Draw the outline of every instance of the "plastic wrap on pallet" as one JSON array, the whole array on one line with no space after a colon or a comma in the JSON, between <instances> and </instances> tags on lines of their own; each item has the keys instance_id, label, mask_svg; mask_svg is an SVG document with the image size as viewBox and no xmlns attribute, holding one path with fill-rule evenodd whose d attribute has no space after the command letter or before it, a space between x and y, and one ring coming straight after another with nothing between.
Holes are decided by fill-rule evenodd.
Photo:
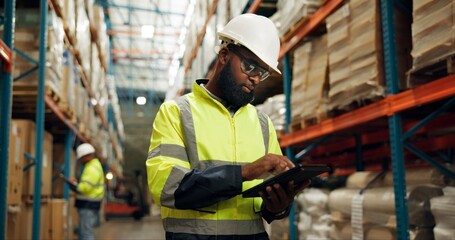
<instances>
[{"instance_id":1,"label":"plastic wrap on pallet","mask_svg":"<svg viewBox=\"0 0 455 240\"><path fill-rule=\"evenodd\" d=\"M406 181L407 185L413 185L432 184L442 186L455 183L451 179L440 172L434 168L419 168L415 169L406 169ZM365 171L361 172L356 172L349 176L346 183L346 187L349 188L358 189L365 188L369 182L375 178L380 172L376 172ZM373 182L370 188L380 187L393 186L393 174L389 171L382 177Z\"/></svg>"},{"instance_id":2,"label":"plastic wrap on pallet","mask_svg":"<svg viewBox=\"0 0 455 240\"><path fill-rule=\"evenodd\" d=\"M307 19L313 15L321 5L320 0L278 0L277 3L277 12L271 16L272 21L274 22L277 28L279 35L282 36L290 30L292 26L296 24L300 21Z\"/></svg>"},{"instance_id":3,"label":"plastic wrap on pallet","mask_svg":"<svg viewBox=\"0 0 455 240\"><path fill-rule=\"evenodd\" d=\"M284 130L285 122L285 97L283 94L279 94L269 98L262 104L255 106L261 111L262 111L267 114L270 118L276 130Z\"/></svg>"},{"instance_id":4,"label":"plastic wrap on pallet","mask_svg":"<svg viewBox=\"0 0 455 240\"><path fill-rule=\"evenodd\" d=\"M434 226L434 219L430 209L430 199L443 194L441 187L430 185L422 185L418 186L407 186L407 194L409 221L410 225L424 227ZM394 196L394 192L393 187L385 187L383 188L377 188L369 189L364 192L364 219L369 222L384 225L393 225L393 221L395 213ZM351 205L352 197L358 194L359 189L348 189L344 188L331 191L329 198L329 206L332 211L338 211L349 216L351 212Z\"/></svg>"},{"instance_id":5,"label":"plastic wrap on pallet","mask_svg":"<svg viewBox=\"0 0 455 240\"><path fill-rule=\"evenodd\" d=\"M90 61L90 67L91 71L86 73L90 75L90 85L94 95L93 97L98 101L100 97L101 93L100 91L105 88L103 85L103 79L101 79L101 64L99 59L98 50L95 43L91 43Z\"/></svg>"},{"instance_id":6,"label":"plastic wrap on pallet","mask_svg":"<svg viewBox=\"0 0 455 240\"><path fill-rule=\"evenodd\" d=\"M454 3L450 0L414 0L413 9L413 17L412 30L413 48L411 53L413 57L413 67L419 67L437 59L453 53L455 49L454 40L455 42L454 33L455 24L454 19Z\"/></svg>"},{"instance_id":7,"label":"plastic wrap on pallet","mask_svg":"<svg viewBox=\"0 0 455 240\"><path fill-rule=\"evenodd\" d=\"M110 53L109 38L107 34L107 28L105 20L104 11L103 7L99 5L94 5L93 8L93 18L92 25L96 27L97 39L99 43L100 47L100 53L99 53L104 61L103 65L107 66L109 65Z\"/></svg>"},{"instance_id":8,"label":"plastic wrap on pallet","mask_svg":"<svg viewBox=\"0 0 455 240\"><path fill-rule=\"evenodd\" d=\"M324 36L313 39L295 50L294 55L293 76L291 102L291 112L293 122L318 116L326 114L326 109L328 86L328 65L327 42L326 34Z\"/></svg>"},{"instance_id":9,"label":"plastic wrap on pallet","mask_svg":"<svg viewBox=\"0 0 455 240\"><path fill-rule=\"evenodd\" d=\"M75 40L76 42L75 47L79 54L81 61L82 68L85 72L87 78L89 78L88 81L90 81L90 75L91 67L90 69L91 44L90 23L86 11L85 7L84 0L76 0L76 31Z\"/></svg>"},{"instance_id":10,"label":"plastic wrap on pallet","mask_svg":"<svg viewBox=\"0 0 455 240\"><path fill-rule=\"evenodd\" d=\"M61 84L61 88L59 90L61 97L60 104L67 106L74 106L75 102L75 98L74 91L76 83L77 83L79 74L77 74L77 69L74 64L74 59L70 49L65 49L63 56L63 67Z\"/></svg>"},{"instance_id":11,"label":"plastic wrap on pallet","mask_svg":"<svg viewBox=\"0 0 455 240\"><path fill-rule=\"evenodd\" d=\"M329 109L342 109L347 107L354 102L361 102L367 99L372 99L384 96L385 92L384 83L382 72L382 40L380 29L379 1L370 1L354 0L341 8L330 17L327 18L330 78L329 103Z\"/></svg>"},{"instance_id":12,"label":"plastic wrap on pallet","mask_svg":"<svg viewBox=\"0 0 455 240\"><path fill-rule=\"evenodd\" d=\"M68 29L70 35L74 37L76 34L76 10L75 12L76 6L76 1L58 0L62 15L65 25Z\"/></svg>"},{"instance_id":13,"label":"plastic wrap on pallet","mask_svg":"<svg viewBox=\"0 0 455 240\"><path fill-rule=\"evenodd\" d=\"M435 240L445 239L449 239L455 235L455 187L447 187L443 189L444 192L444 196L436 197L430 200L431 202L431 210L434 216L436 224L434 230Z\"/></svg>"}]
</instances>

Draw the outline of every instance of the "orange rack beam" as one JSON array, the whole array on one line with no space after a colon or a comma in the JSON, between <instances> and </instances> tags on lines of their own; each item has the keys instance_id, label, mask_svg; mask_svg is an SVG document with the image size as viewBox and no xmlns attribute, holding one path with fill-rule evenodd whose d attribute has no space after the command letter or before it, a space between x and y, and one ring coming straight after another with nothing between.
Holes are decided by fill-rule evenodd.
<instances>
[{"instance_id":1,"label":"orange rack beam","mask_svg":"<svg viewBox=\"0 0 455 240\"><path fill-rule=\"evenodd\" d=\"M248 13L253 13L257 12L258 8L259 10L260 5L262 2L262 0L255 0L251 5L247 12Z\"/></svg>"},{"instance_id":2,"label":"orange rack beam","mask_svg":"<svg viewBox=\"0 0 455 240\"><path fill-rule=\"evenodd\" d=\"M305 22L303 22L296 28L294 32L287 37L288 41L282 42L280 51L279 58L280 59L290 50L294 47L307 35L312 31L321 23L325 20L325 18L331 14L344 0L329 0L322 6L321 6L309 20Z\"/></svg>"},{"instance_id":3,"label":"orange rack beam","mask_svg":"<svg viewBox=\"0 0 455 240\"><path fill-rule=\"evenodd\" d=\"M75 134L76 134L78 138L84 142L88 142L88 139L87 139L83 136L81 134L71 122L63 113L49 95L45 95L45 99L44 100L46 104L59 119Z\"/></svg>"},{"instance_id":4,"label":"orange rack beam","mask_svg":"<svg viewBox=\"0 0 455 240\"><path fill-rule=\"evenodd\" d=\"M391 95L382 100L348 113L342 115L332 119L328 119L316 125L282 136L279 141L281 147L286 147L322 136L364 123L385 116L390 116L396 113L432 102L455 95L455 75L451 75L431 82L413 89L408 90L395 95Z\"/></svg>"},{"instance_id":5,"label":"orange rack beam","mask_svg":"<svg viewBox=\"0 0 455 240\"><path fill-rule=\"evenodd\" d=\"M6 44L0 38L0 54L1 60L5 63L3 69L4 72L12 72L12 60L13 62L12 56L12 52Z\"/></svg>"}]
</instances>

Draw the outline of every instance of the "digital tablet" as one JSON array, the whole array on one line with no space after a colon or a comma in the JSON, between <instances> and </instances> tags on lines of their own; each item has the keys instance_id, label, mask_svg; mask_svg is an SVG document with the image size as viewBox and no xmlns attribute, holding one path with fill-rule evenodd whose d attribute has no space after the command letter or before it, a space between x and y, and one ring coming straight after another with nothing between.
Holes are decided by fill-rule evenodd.
<instances>
[{"instance_id":1,"label":"digital tablet","mask_svg":"<svg viewBox=\"0 0 455 240\"><path fill-rule=\"evenodd\" d=\"M330 172L331 168L326 165L297 165L295 168L290 169L264 181L264 182L244 191L241 195L245 198L254 197L259 197L259 191L265 191L265 188L276 183L280 183L282 187L286 186L289 181L293 180L296 187L308 179L312 178L326 172Z\"/></svg>"}]
</instances>

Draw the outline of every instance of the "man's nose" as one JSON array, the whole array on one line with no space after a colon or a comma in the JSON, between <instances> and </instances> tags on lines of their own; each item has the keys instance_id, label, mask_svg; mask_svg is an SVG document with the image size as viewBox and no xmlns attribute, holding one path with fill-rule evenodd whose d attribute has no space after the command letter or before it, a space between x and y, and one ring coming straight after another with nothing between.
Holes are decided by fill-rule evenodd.
<instances>
[{"instance_id":1,"label":"man's nose","mask_svg":"<svg viewBox=\"0 0 455 240\"><path fill-rule=\"evenodd\" d=\"M260 78L259 74L254 74L256 75L248 75L250 80L254 82L255 85L258 85L260 82Z\"/></svg>"}]
</instances>

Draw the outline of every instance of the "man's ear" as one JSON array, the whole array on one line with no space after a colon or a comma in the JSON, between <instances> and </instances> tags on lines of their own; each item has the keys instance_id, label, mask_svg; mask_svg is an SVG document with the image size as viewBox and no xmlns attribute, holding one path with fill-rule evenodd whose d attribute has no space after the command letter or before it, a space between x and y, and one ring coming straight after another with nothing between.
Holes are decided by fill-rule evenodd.
<instances>
[{"instance_id":1,"label":"man's ear","mask_svg":"<svg viewBox=\"0 0 455 240\"><path fill-rule=\"evenodd\" d=\"M218 56L219 62L224 65L229 61L230 53L229 55L229 50L227 48L223 48L219 51Z\"/></svg>"}]
</instances>

